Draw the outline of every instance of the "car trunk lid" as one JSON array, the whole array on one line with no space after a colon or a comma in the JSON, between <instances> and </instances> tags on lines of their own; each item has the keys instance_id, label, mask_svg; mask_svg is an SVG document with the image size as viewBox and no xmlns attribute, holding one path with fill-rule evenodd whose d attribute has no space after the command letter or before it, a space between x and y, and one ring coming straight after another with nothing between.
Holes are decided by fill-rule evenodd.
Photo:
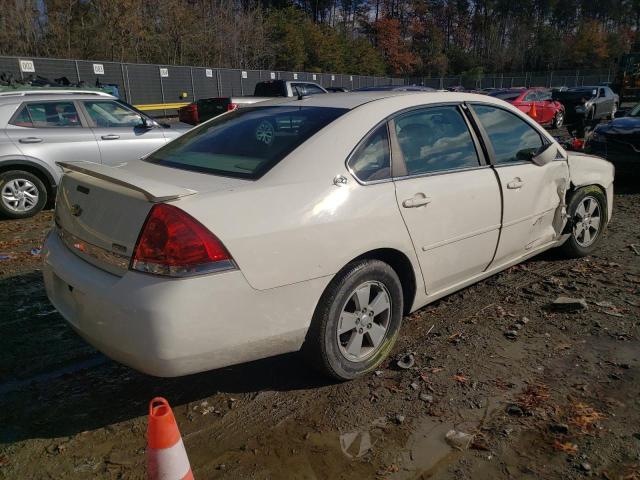
<instances>
[{"instance_id":1,"label":"car trunk lid","mask_svg":"<svg viewBox=\"0 0 640 480\"><path fill-rule=\"evenodd\" d=\"M154 203L173 202L185 197L192 196L204 191L208 192L236 187L248 181L184 171L137 161L119 168L84 162L59 162L65 173L59 185L55 216L56 230L61 239L71 251L91 264L116 275L122 275L127 271L139 234ZM171 183L167 182L165 178L171 178Z\"/></svg>"}]
</instances>

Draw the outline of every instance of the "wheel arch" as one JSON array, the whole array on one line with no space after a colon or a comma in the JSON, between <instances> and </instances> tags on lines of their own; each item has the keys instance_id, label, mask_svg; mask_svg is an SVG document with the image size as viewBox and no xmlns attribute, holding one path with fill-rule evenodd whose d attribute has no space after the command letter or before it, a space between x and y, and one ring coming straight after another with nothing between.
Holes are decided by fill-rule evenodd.
<instances>
[{"instance_id":1,"label":"wheel arch","mask_svg":"<svg viewBox=\"0 0 640 480\"><path fill-rule=\"evenodd\" d=\"M0 174L10 171L21 170L32 174L38 177L43 183L47 191L47 195L50 201L54 200L57 187L56 181L52 173L48 169L37 163L29 160L21 159L3 159L0 163Z\"/></svg>"},{"instance_id":2,"label":"wheel arch","mask_svg":"<svg viewBox=\"0 0 640 480\"><path fill-rule=\"evenodd\" d=\"M572 180L565 194L565 205L569 205L573 196L580 190L586 188L590 188L590 187L598 189L603 196L606 204L603 212L605 216L605 224L609 222L610 217L609 198L607 194L607 189L604 185L597 183L575 184ZM571 225L568 221L563 230L562 234L570 233Z\"/></svg>"},{"instance_id":3,"label":"wheel arch","mask_svg":"<svg viewBox=\"0 0 640 480\"><path fill-rule=\"evenodd\" d=\"M404 314L410 313L416 297L418 279L414 268L408 256L399 250L392 248L378 248L364 253L352 259L348 264L355 261L367 259L378 260L388 264L396 273L399 277L403 292Z\"/></svg>"}]
</instances>

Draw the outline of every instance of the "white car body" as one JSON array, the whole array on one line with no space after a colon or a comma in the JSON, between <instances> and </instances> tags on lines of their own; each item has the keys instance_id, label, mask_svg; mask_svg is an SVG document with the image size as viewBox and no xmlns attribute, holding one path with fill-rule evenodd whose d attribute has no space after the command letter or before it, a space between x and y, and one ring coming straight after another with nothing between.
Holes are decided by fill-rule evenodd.
<instances>
[{"instance_id":1,"label":"white car body","mask_svg":"<svg viewBox=\"0 0 640 480\"><path fill-rule=\"evenodd\" d=\"M44 278L49 299L80 335L108 356L145 373L161 376L179 376L301 349L319 299L334 276L352 260L369 254L400 259L404 267L405 313L414 311L433 301L566 241L565 199L570 189L593 184L606 191L608 218L612 215L613 167L602 159L565 152L546 131L511 105L488 96L456 93L369 92L360 94L330 94L303 99L266 102L271 105L301 103L307 106L338 107L351 109L296 148L258 180L244 180L182 170L136 160L119 167L67 165L57 202L56 220L69 237L65 244L57 227L49 235L44 246ZM345 163L356 145L377 125L395 113L421 105L456 104L463 102L497 106L520 117L558 150L557 160L541 166L530 162L449 171L434 175L406 176L364 184L353 175ZM143 273L100 260L100 255L111 255L114 242L131 253L150 208L159 202L171 203L198 220L221 240L235 261L237 269L176 279ZM428 196L425 208L402 208L403 201ZM92 190L89 196L77 192L82 185Z\"/></svg>"}]
</instances>

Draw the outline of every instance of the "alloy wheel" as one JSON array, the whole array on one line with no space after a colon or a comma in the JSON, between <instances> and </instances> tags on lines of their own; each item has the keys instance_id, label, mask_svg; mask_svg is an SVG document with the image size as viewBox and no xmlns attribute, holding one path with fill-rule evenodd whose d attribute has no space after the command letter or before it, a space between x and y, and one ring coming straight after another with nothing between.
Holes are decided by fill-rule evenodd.
<instances>
[{"instance_id":1,"label":"alloy wheel","mask_svg":"<svg viewBox=\"0 0 640 480\"><path fill-rule=\"evenodd\" d=\"M589 246L594 243L600 231L601 227L602 214L599 202L593 196L587 196L582 199L575 212L574 221L573 233L576 243L583 248Z\"/></svg>"},{"instance_id":2,"label":"alloy wheel","mask_svg":"<svg viewBox=\"0 0 640 480\"><path fill-rule=\"evenodd\" d=\"M340 352L348 361L361 362L375 354L382 346L387 335L391 317L392 307L391 297L388 290L382 283L375 281L368 281L354 289L341 311L337 332L337 339Z\"/></svg>"},{"instance_id":3,"label":"alloy wheel","mask_svg":"<svg viewBox=\"0 0 640 480\"><path fill-rule=\"evenodd\" d=\"M17 178L9 181L3 186L1 194L2 201L5 207L11 211L21 213L27 212L32 209L38 204L39 196L38 188L29 180Z\"/></svg>"}]
</instances>

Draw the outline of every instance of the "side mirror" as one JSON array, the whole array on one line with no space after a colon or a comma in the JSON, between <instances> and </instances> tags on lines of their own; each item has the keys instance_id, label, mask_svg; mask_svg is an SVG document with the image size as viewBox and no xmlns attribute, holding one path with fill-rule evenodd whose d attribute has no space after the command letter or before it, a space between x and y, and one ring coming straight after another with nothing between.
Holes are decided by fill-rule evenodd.
<instances>
[{"instance_id":1,"label":"side mirror","mask_svg":"<svg viewBox=\"0 0 640 480\"><path fill-rule=\"evenodd\" d=\"M532 162L539 166L543 166L555 160L558 154L558 149L554 143L550 143L545 145L544 145L538 149L531 158Z\"/></svg>"},{"instance_id":2,"label":"side mirror","mask_svg":"<svg viewBox=\"0 0 640 480\"><path fill-rule=\"evenodd\" d=\"M143 116L141 117L142 121L142 127L148 129L154 128L157 125L156 122L146 117Z\"/></svg>"}]
</instances>

